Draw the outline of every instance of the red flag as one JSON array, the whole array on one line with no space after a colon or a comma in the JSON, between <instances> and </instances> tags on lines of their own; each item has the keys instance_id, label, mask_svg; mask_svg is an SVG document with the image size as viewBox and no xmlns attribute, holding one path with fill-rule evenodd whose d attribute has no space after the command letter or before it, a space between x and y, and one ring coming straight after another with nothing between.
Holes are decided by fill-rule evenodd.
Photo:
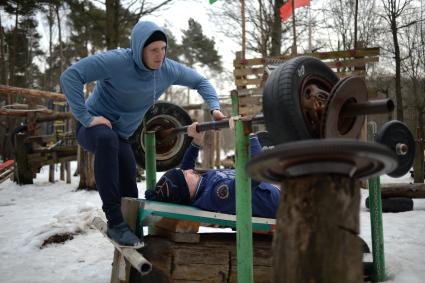
<instances>
[{"instance_id":1,"label":"red flag","mask_svg":"<svg viewBox=\"0 0 425 283\"><path fill-rule=\"evenodd\" d=\"M288 0L286 4L284 4L280 9L280 13L282 23L283 22L287 20L292 14L292 0ZM310 4L310 0L294 0L294 5L295 9L300 7L309 6Z\"/></svg>"}]
</instances>

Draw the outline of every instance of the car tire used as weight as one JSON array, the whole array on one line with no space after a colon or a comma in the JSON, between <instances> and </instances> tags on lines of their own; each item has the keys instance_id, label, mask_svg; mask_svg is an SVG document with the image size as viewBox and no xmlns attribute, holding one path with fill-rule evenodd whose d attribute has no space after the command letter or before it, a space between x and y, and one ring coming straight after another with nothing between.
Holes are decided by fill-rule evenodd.
<instances>
[{"instance_id":1,"label":"car tire used as weight","mask_svg":"<svg viewBox=\"0 0 425 283\"><path fill-rule=\"evenodd\" d=\"M413 200L412 198L404 197L390 197L388 198L383 198L382 201L382 212L393 212L393 213L410 211L413 210ZM367 197L365 201L365 205L369 210L369 197Z\"/></svg>"},{"instance_id":2,"label":"car tire used as weight","mask_svg":"<svg viewBox=\"0 0 425 283\"><path fill-rule=\"evenodd\" d=\"M147 131L154 131L163 129L176 128L192 124L192 119L184 109L174 104L166 102L158 102L147 111L144 118L146 121ZM185 134L179 134L162 140L156 139L156 167L157 171L165 171L177 167L180 163L187 148L190 144L192 139ZM145 168L145 149L143 137L146 129L144 128L143 121L129 140L135 156L136 161L141 168Z\"/></svg>"},{"instance_id":3,"label":"car tire used as weight","mask_svg":"<svg viewBox=\"0 0 425 283\"><path fill-rule=\"evenodd\" d=\"M339 80L336 74L324 63L317 58L306 56L301 56L289 60L282 64L273 71L266 83L263 95L263 109L267 131L268 131L275 145L298 140L307 139L320 138L319 133L315 127L320 129L320 125L311 125L307 116L304 111L301 99L302 94L306 87L313 84L317 86L325 92L330 93L333 87Z\"/></svg>"}]
</instances>

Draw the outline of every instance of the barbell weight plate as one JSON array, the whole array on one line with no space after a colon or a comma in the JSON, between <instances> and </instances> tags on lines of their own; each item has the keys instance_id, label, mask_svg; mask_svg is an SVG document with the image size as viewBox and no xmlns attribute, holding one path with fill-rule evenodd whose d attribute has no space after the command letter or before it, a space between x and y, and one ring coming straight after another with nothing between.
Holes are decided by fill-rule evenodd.
<instances>
[{"instance_id":1,"label":"barbell weight plate","mask_svg":"<svg viewBox=\"0 0 425 283\"><path fill-rule=\"evenodd\" d=\"M192 124L192 119L184 109L174 104L166 102L157 102L154 106L149 109L145 115L144 119L146 120L146 128L145 130L143 121L130 139L129 139L138 165L145 169L145 154L144 135L145 131L157 131L165 129L176 128ZM156 163L157 171L165 171L177 167L180 163L187 148L189 146L192 139L184 134L177 134L170 137L162 138L156 138Z\"/></svg>"},{"instance_id":2,"label":"barbell weight plate","mask_svg":"<svg viewBox=\"0 0 425 283\"><path fill-rule=\"evenodd\" d=\"M388 175L395 178L400 177L408 173L413 164L415 155L415 141L413 136L411 132L407 126L403 122L396 120L392 120L384 124L378 132L376 136L376 142L382 144L386 146L392 151L396 154L398 161L398 166L392 171L388 173Z\"/></svg>"},{"instance_id":3,"label":"barbell weight plate","mask_svg":"<svg viewBox=\"0 0 425 283\"><path fill-rule=\"evenodd\" d=\"M324 119L322 123L322 136L325 138L358 138L364 123L365 117L364 115L348 117L343 117L341 111L344 106L349 103L358 103L367 101L367 88L363 79L356 76L351 76L343 79L335 85L331 92L328 103L325 108L323 117Z\"/></svg>"},{"instance_id":4,"label":"barbell weight plate","mask_svg":"<svg viewBox=\"0 0 425 283\"><path fill-rule=\"evenodd\" d=\"M246 169L249 175L255 180L276 183L280 183L283 179L295 178L305 176L323 174L335 174L347 176L351 178L363 178L381 175L393 171L397 165L397 158L394 153L385 146L375 143L366 142L350 139L333 138L334 139L306 140L280 144L271 149L263 151L251 159L247 164Z\"/></svg>"},{"instance_id":5,"label":"barbell weight plate","mask_svg":"<svg viewBox=\"0 0 425 283\"><path fill-rule=\"evenodd\" d=\"M274 144L279 144L299 140L320 138L321 120L321 115L326 104L330 92L333 87L339 80L335 73L324 63L320 60L316 58L308 56L300 56L287 61L274 70L269 77L266 83L263 94L263 109L266 127Z\"/></svg>"}]
</instances>

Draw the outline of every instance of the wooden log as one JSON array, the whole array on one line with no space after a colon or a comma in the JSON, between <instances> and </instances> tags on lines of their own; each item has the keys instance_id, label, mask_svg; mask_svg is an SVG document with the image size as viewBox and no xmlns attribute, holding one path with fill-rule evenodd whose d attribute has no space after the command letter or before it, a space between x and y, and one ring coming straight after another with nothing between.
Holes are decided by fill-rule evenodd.
<instances>
[{"instance_id":1,"label":"wooden log","mask_svg":"<svg viewBox=\"0 0 425 283\"><path fill-rule=\"evenodd\" d=\"M200 233L200 243L177 243L161 237L155 236L146 236L146 244L142 251L145 257L152 263L153 267L152 272L144 276L132 278L133 282L224 282L236 282L237 278L236 261L236 233ZM271 282L272 268L271 251L272 237L269 235L254 235L253 241L254 247L254 282Z\"/></svg>"},{"instance_id":2,"label":"wooden log","mask_svg":"<svg viewBox=\"0 0 425 283\"><path fill-rule=\"evenodd\" d=\"M65 96L61 93L51 92L32 89L22 88L4 85L0 85L0 94L5 95L15 95L29 97L44 98L51 99L57 101L66 101L66 100Z\"/></svg>"},{"instance_id":3,"label":"wooden log","mask_svg":"<svg viewBox=\"0 0 425 283\"><path fill-rule=\"evenodd\" d=\"M276 230L273 245L273 282L298 282L357 283L363 281L362 268L362 257L361 242L358 237L359 225L360 190L356 182L344 176L308 176L308 177L285 180L281 186L286 189L282 193L279 209L277 215Z\"/></svg>"},{"instance_id":4,"label":"wooden log","mask_svg":"<svg viewBox=\"0 0 425 283\"><path fill-rule=\"evenodd\" d=\"M382 198L395 197L399 197L420 198L425 198L425 184L421 183L408 184L404 183L393 183L389 184L381 184L381 194Z\"/></svg>"},{"instance_id":5,"label":"wooden log","mask_svg":"<svg viewBox=\"0 0 425 283\"><path fill-rule=\"evenodd\" d=\"M30 164L28 161L28 146L25 142L27 135L23 133L16 133L14 139L15 137L15 147L16 171L15 178L18 184L33 184L33 174L31 170Z\"/></svg>"}]
</instances>

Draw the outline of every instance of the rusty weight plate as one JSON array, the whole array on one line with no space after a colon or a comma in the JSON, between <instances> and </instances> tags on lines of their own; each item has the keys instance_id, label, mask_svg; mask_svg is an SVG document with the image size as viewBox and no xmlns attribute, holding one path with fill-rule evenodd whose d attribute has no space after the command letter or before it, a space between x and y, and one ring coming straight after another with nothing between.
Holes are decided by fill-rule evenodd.
<instances>
[{"instance_id":1,"label":"rusty weight plate","mask_svg":"<svg viewBox=\"0 0 425 283\"><path fill-rule=\"evenodd\" d=\"M353 138L355 139L359 137L361 129L363 126L365 119L364 115L345 117L343 116L341 111L344 106L349 103L363 102L367 101L367 88L363 79L357 76L350 76L352 77L347 77L339 81L332 90L323 116L322 125L322 132L321 136L325 138Z\"/></svg>"},{"instance_id":2,"label":"rusty weight plate","mask_svg":"<svg viewBox=\"0 0 425 283\"><path fill-rule=\"evenodd\" d=\"M383 126L378 132L376 136L376 142L388 147L392 151L396 154L398 161L398 166L392 171L388 173L388 175L395 178L400 177L408 173L413 164L415 156L415 141L413 136L411 132L407 126L403 122L396 120L386 122Z\"/></svg>"},{"instance_id":3,"label":"rusty weight plate","mask_svg":"<svg viewBox=\"0 0 425 283\"><path fill-rule=\"evenodd\" d=\"M253 179L274 183L279 183L285 179L294 178L311 175L332 174L344 175L353 178L364 178L381 175L393 171L397 165L397 158L394 152L382 145L375 143L364 142L351 139L338 139L332 139L306 140L281 144L270 150L266 150L252 158L248 163L246 167L247 172Z\"/></svg>"}]
</instances>

